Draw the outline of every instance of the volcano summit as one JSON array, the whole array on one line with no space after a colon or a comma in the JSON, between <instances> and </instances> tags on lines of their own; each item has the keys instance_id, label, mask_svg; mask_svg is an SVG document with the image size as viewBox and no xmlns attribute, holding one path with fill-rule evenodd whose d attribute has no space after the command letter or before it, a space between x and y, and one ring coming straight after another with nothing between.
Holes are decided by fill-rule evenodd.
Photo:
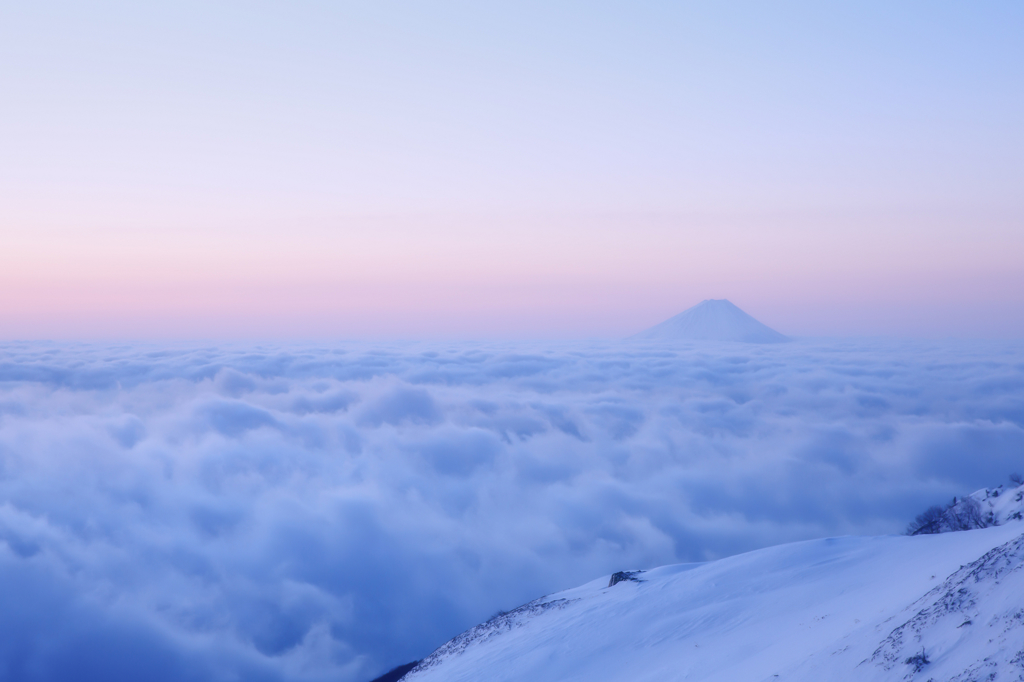
<instances>
[{"instance_id":1,"label":"volcano summit","mask_svg":"<svg viewBox=\"0 0 1024 682\"><path fill-rule=\"evenodd\" d=\"M634 340L657 341L689 340L708 341L734 341L752 343L776 343L788 341L788 338L755 319L727 300L723 299L708 299L657 325L630 337Z\"/></svg>"}]
</instances>

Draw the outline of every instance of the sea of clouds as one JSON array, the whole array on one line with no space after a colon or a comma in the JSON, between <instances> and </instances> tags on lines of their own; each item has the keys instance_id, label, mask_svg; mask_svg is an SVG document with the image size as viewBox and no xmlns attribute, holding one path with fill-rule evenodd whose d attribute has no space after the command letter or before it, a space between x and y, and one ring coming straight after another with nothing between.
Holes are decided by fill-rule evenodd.
<instances>
[{"instance_id":1,"label":"sea of clouds","mask_svg":"<svg viewBox=\"0 0 1024 682\"><path fill-rule=\"evenodd\" d=\"M485 344L165 347L6 343L0 355L0 678L23 680L366 680L400 663L422 657L451 636L499 611L617 570L705 560L780 542L831 535L895 533L927 506L1003 481L1010 471L1024 471L1024 345L980 342L801 341L777 346L663 347L620 344Z\"/></svg>"}]
</instances>

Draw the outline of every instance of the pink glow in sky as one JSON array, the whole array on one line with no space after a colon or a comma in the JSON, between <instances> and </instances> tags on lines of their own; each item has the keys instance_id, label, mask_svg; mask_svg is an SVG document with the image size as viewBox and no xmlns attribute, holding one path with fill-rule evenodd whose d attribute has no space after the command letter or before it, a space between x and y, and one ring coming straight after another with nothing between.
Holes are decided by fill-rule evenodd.
<instances>
[{"instance_id":1,"label":"pink glow in sky","mask_svg":"<svg viewBox=\"0 0 1024 682\"><path fill-rule=\"evenodd\" d=\"M0 9L0 51L9 68L0 72L7 105L0 109L0 338L417 337L583 337L628 335L707 298L728 298L776 329L794 335L1024 336L1024 91L1024 9L1011 2L972 7L869 3L846 7L676 6L672 3L568 4L520 3L503 10L456 3L437 8L376 4L364 7L183 3L163 6L35 4Z\"/></svg>"}]
</instances>

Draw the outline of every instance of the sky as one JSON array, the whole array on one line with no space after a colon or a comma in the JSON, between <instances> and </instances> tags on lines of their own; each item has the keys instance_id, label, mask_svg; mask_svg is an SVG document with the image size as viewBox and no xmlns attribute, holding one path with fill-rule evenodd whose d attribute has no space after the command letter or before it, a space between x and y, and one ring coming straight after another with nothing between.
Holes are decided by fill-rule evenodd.
<instances>
[{"instance_id":1,"label":"sky","mask_svg":"<svg viewBox=\"0 0 1024 682\"><path fill-rule=\"evenodd\" d=\"M364 680L428 651L498 611L617 570L712 559L772 544L828 535L897 533L924 508L999 482L1021 466L1024 311L1024 5L1015 2L705 3L633 2L76 2L46 1L0 5L0 604L0 679ZM728 300L795 341L775 346L647 346L614 342L709 298Z\"/></svg>"},{"instance_id":2,"label":"sky","mask_svg":"<svg viewBox=\"0 0 1024 682\"><path fill-rule=\"evenodd\" d=\"M228 681L365 682L395 666L421 658L450 638L499 612L618 571L714 559L775 544L819 537L900 533L923 510L982 488L994 488L1024 469L1024 354L1016 341L899 341L874 339L758 344L509 343L163 344L0 342L0 678L32 682L75 679Z\"/></svg>"},{"instance_id":3,"label":"sky","mask_svg":"<svg viewBox=\"0 0 1024 682\"><path fill-rule=\"evenodd\" d=\"M0 339L581 338L625 336L709 298L726 298L784 334L809 336L1023 337L1024 333L1024 164L1024 8L1017 2L781 3L558 2L470 3L185 2L6 3L0 17Z\"/></svg>"}]
</instances>

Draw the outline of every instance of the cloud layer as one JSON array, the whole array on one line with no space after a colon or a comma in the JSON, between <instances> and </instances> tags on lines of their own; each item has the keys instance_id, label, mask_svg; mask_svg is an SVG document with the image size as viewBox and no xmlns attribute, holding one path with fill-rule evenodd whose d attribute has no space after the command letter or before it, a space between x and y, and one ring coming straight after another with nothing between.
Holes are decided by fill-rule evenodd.
<instances>
[{"instance_id":1,"label":"cloud layer","mask_svg":"<svg viewBox=\"0 0 1024 682\"><path fill-rule=\"evenodd\" d=\"M863 342L798 342L781 347L672 348L620 345L435 345L175 348L18 344L0 346L0 670L0 677L23 679L363 680L416 657L494 612L611 571L709 559L770 544L825 535L896 533L922 508L1024 471L1024 353L1018 344Z\"/></svg>"}]
</instances>

